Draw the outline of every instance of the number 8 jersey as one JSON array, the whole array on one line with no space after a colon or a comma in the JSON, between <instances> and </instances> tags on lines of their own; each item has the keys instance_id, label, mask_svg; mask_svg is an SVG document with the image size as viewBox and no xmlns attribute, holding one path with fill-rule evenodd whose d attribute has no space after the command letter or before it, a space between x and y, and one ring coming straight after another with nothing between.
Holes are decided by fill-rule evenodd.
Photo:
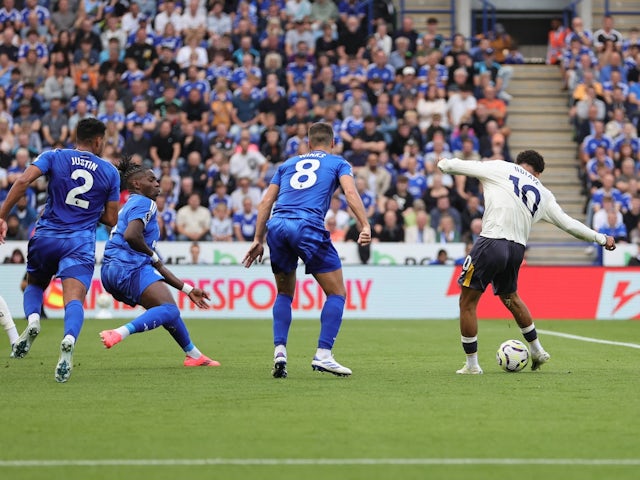
<instances>
[{"instance_id":1,"label":"number 8 jersey","mask_svg":"<svg viewBox=\"0 0 640 480\"><path fill-rule=\"evenodd\" d=\"M553 224L572 235L587 241L602 243L602 236L566 214L558 204L553 194L532 174L519 165L501 160L479 161L470 161L453 158L440 160L437 167L445 173L468 175L479 179L483 187L485 210L483 217L481 236L496 239L506 239L526 246L532 225L540 220Z\"/></svg>"},{"instance_id":2,"label":"number 8 jersey","mask_svg":"<svg viewBox=\"0 0 640 480\"><path fill-rule=\"evenodd\" d=\"M324 217L329 208L332 196L339 184L339 178L344 175L353 175L351 166L343 157L320 151L314 151L290 158L279 167L271 182L280 188L277 200L272 216L291 219L303 219L324 229Z\"/></svg>"},{"instance_id":3,"label":"number 8 jersey","mask_svg":"<svg viewBox=\"0 0 640 480\"><path fill-rule=\"evenodd\" d=\"M45 152L38 156L33 164L41 170L48 178L48 198L43 212L36 225L36 233L40 235L63 237L82 236L95 237L96 227L106 203L119 200L120 175L117 169L109 162L89 152L72 149L59 149Z\"/></svg>"}]
</instances>

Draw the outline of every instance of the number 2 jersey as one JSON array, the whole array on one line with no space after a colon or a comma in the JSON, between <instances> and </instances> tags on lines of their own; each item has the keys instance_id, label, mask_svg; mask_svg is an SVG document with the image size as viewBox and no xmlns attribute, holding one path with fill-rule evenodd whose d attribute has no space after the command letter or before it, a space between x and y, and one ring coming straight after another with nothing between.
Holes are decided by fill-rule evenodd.
<instances>
[{"instance_id":1,"label":"number 2 jersey","mask_svg":"<svg viewBox=\"0 0 640 480\"><path fill-rule=\"evenodd\" d=\"M41 170L48 178L48 198L43 212L36 225L36 234L57 237L88 237L95 238L96 228L105 206L109 202L119 200L120 175L117 169L109 162L89 152L72 149L58 149L45 152L38 156L33 164Z\"/></svg>"},{"instance_id":2,"label":"number 2 jersey","mask_svg":"<svg viewBox=\"0 0 640 480\"><path fill-rule=\"evenodd\" d=\"M553 224L575 237L592 242L605 243L606 238L565 213L558 204L553 194L533 175L519 165L501 160L482 161L472 161L453 158L440 160L438 166L444 173L460 174L478 178L483 186L485 209L482 221L482 229L481 236L496 239L506 239L526 246L532 225L540 220Z\"/></svg>"},{"instance_id":3,"label":"number 2 jersey","mask_svg":"<svg viewBox=\"0 0 640 480\"><path fill-rule=\"evenodd\" d=\"M129 223L135 220L142 221L145 227L143 232L145 243L154 251L160 234L157 218L157 207L155 201L145 196L138 194L131 194L123 207L119 212L117 225L112 231L109 239L106 244L104 253L103 264L117 263L131 271L147 264L151 264L151 257L144 253L133 250L124 237L124 233Z\"/></svg>"},{"instance_id":4,"label":"number 2 jersey","mask_svg":"<svg viewBox=\"0 0 640 480\"><path fill-rule=\"evenodd\" d=\"M305 219L310 223L324 228L324 219L329 207L332 196L339 184L339 178L344 175L353 176L351 165L342 157L321 151L314 151L290 158L280 166L271 181L272 184L277 184L280 188L277 200L271 218Z\"/></svg>"}]
</instances>

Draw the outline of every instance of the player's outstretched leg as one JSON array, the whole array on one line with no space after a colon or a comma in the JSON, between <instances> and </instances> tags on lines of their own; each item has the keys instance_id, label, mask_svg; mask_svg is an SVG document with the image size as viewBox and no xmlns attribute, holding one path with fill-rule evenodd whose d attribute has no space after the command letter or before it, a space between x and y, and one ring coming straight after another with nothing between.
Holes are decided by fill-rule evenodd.
<instances>
[{"instance_id":1,"label":"player's outstretched leg","mask_svg":"<svg viewBox=\"0 0 640 480\"><path fill-rule=\"evenodd\" d=\"M321 328L317 351L312 361L312 370L331 373L337 376L348 376L353 373L350 369L338 363L333 356L331 350L340 328L345 301L345 297L340 295L328 295L321 313Z\"/></svg>"},{"instance_id":2,"label":"player's outstretched leg","mask_svg":"<svg viewBox=\"0 0 640 480\"><path fill-rule=\"evenodd\" d=\"M164 304L150 308L127 324L112 330L106 330L99 333L102 342L107 349L111 348L132 334L138 333L157 328L175 319L176 315L179 315L179 311L175 305L171 304Z\"/></svg>"},{"instance_id":3,"label":"player's outstretched leg","mask_svg":"<svg viewBox=\"0 0 640 480\"><path fill-rule=\"evenodd\" d=\"M292 311L291 307L293 299L291 295L280 293L277 296L272 309L273 319L273 334L275 350L274 353L274 364L271 375L275 378L287 378L287 373L286 367L287 363L286 346L288 339L288 335L292 319Z\"/></svg>"}]
</instances>

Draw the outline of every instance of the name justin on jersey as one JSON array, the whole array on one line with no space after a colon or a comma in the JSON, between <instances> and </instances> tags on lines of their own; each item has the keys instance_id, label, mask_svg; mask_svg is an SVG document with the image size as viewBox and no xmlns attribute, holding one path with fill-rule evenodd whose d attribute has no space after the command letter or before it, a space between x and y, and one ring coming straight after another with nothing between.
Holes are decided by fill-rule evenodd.
<instances>
[{"instance_id":1,"label":"name justin on jersey","mask_svg":"<svg viewBox=\"0 0 640 480\"><path fill-rule=\"evenodd\" d=\"M98 168L98 164L90 160L84 158L78 157L71 157L71 161L72 165L74 165L81 166L89 170L94 171Z\"/></svg>"}]
</instances>

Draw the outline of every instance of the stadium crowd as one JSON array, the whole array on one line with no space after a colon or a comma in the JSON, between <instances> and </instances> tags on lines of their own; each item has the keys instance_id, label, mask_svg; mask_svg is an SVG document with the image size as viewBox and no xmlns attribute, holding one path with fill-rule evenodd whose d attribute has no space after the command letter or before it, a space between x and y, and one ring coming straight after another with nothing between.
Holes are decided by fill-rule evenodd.
<instances>
[{"instance_id":1,"label":"stadium crowd","mask_svg":"<svg viewBox=\"0 0 640 480\"><path fill-rule=\"evenodd\" d=\"M438 29L437 19L429 18L420 34L409 15L397 24L391 2L375 1L374 19L358 0L297 0L185 1L3 0L0 21L0 202L16 178L41 151L74 144L74 129L80 119L95 116L108 126L104 157L115 162L126 156L155 170L163 190L157 201L162 240L209 241L252 241L258 201L278 165L289 156L306 151L306 131L311 122L326 121L335 127L336 149L352 164L358 187L372 225L374 242L474 242L482 226L482 191L476 179L441 174L434 166L439 158L455 156L465 159L511 158L508 146L509 64L524 62L515 43L499 23L493 31L470 41L458 33L448 40ZM590 203L606 202L609 188L618 212L636 212L640 220L640 200L630 201L636 190L638 150L634 112L639 104L637 31L608 42L609 30L592 35L579 29L576 17L571 30L558 26L564 33L562 51L548 61L560 63L575 104L571 109L585 171L585 187L600 196ZM11 213L7 239L28 239L46 194L46 181L40 180ZM337 193L325 220L333 241L354 241L358 236L344 199ZM97 239L106 239L108 231L101 225ZM627 138L604 145L600 138ZM605 180L607 168L613 180Z\"/></svg>"},{"instance_id":2,"label":"stadium crowd","mask_svg":"<svg viewBox=\"0 0 640 480\"><path fill-rule=\"evenodd\" d=\"M640 180L640 141L638 134L640 111L640 31L633 27L626 36L614 28L614 17L604 16L601 27L593 32L586 30L580 17L574 17L571 21L571 28L566 28L559 20L553 24L550 33L548 62L559 66L562 72L565 87L569 94L569 117L575 129L579 170L584 186L586 223L597 231L613 236L618 243L632 242L640 244L640 197L638 189Z\"/></svg>"}]
</instances>

